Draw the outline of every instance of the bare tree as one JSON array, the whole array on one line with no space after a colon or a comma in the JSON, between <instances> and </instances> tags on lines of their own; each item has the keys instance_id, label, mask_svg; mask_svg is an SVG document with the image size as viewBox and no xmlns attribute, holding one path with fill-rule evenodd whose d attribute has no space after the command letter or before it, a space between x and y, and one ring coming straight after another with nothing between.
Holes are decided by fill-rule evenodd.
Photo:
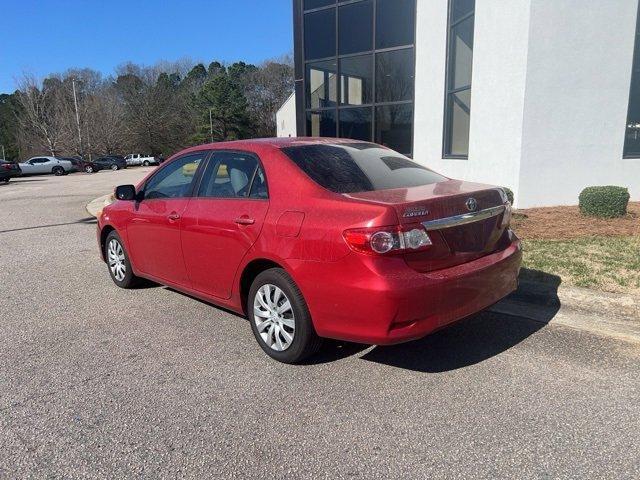
<instances>
[{"instance_id":1,"label":"bare tree","mask_svg":"<svg viewBox=\"0 0 640 480\"><path fill-rule=\"evenodd\" d=\"M61 151L66 128L66 122L64 108L64 96L60 81L55 80L45 81L41 87L33 76L25 76L20 83L17 97L21 108L18 123L22 131L21 135L23 140L29 139L36 145L46 150L50 155L55 156Z\"/></svg>"},{"instance_id":2,"label":"bare tree","mask_svg":"<svg viewBox=\"0 0 640 480\"><path fill-rule=\"evenodd\" d=\"M256 135L262 137L274 136L276 132L276 112L290 95L294 88L294 77L291 57L284 57L278 60L266 62L250 73L246 83L246 95L249 106L249 110L253 120Z\"/></svg>"}]
</instances>

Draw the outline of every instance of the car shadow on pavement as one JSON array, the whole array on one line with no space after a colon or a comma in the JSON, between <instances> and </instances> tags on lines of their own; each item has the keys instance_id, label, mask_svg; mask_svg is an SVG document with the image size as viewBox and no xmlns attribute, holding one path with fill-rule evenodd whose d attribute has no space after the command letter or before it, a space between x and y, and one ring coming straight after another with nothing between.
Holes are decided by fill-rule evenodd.
<instances>
[{"instance_id":1,"label":"car shadow on pavement","mask_svg":"<svg viewBox=\"0 0 640 480\"><path fill-rule=\"evenodd\" d=\"M379 346L363 355L362 359L422 372L443 372L465 367L487 360L515 346L542 328L554 318L561 306L558 294L558 289L562 281L560 277L537 270L523 269L518 289L503 300L490 308L422 339L404 344L385 347Z\"/></svg>"},{"instance_id":2,"label":"car shadow on pavement","mask_svg":"<svg viewBox=\"0 0 640 480\"><path fill-rule=\"evenodd\" d=\"M470 366L491 358L513 347L544 327L544 323L490 312L482 312L459 323L419 340L394 346L378 346L360 358L365 360L420 372L436 373L449 371Z\"/></svg>"}]
</instances>

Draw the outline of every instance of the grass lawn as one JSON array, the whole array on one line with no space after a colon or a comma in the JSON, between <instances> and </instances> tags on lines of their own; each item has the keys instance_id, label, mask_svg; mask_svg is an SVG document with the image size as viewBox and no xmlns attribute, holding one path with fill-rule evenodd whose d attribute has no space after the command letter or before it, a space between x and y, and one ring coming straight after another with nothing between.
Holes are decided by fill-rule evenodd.
<instances>
[{"instance_id":1,"label":"grass lawn","mask_svg":"<svg viewBox=\"0 0 640 480\"><path fill-rule=\"evenodd\" d=\"M563 284L599 289L606 291L640 294L640 203L632 203L629 207L629 214L625 218L607 220L582 217L576 207L560 207L520 210L513 220L513 228L523 241L524 255L524 278L543 279L546 273L559 276Z\"/></svg>"}]
</instances>

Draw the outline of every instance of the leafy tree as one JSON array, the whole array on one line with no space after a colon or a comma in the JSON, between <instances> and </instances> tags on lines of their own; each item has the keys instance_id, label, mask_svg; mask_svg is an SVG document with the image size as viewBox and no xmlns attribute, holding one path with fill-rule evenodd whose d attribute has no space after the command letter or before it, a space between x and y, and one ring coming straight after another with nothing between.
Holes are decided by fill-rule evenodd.
<instances>
[{"instance_id":1,"label":"leafy tree","mask_svg":"<svg viewBox=\"0 0 640 480\"><path fill-rule=\"evenodd\" d=\"M5 158L8 160L18 160L20 155L20 151L17 134L18 128L17 116L19 109L19 104L15 94L0 94L0 143L4 148Z\"/></svg>"},{"instance_id":2,"label":"leafy tree","mask_svg":"<svg viewBox=\"0 0 640 480\"><path fill-rule=\"evenodd\" d=\"M195 137L196 140L204 141L208 139L221 140L241 139L247 136L250 130L249 117L247 110L247 101L240 87L226 75L217 75L205 83L198 97L198 106L201 113L202 122Z\"/></svg>"},{"instance_id":3,"label":"leafy tree","mask_svg":"<svg viewBox=\"0 0 640 480\"><path fill-rule=\"evenodd\" d=\"M217 61L214 61L209 64L208 71L208 78L212 78L218 75L227 74L226 69L221 63Z\"/></svg>"}]
</instances>

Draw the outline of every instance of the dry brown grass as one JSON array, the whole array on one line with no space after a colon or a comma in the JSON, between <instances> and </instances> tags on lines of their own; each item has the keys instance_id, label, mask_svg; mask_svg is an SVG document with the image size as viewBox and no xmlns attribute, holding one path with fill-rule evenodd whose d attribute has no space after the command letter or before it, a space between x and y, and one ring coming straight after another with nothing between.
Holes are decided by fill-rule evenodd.
<instances>
[{"instance_id":1,"label":"dry brown grass","mask_svg":"<svg viewBox=\"0 0 640 480\"><path fill-rule=\"evenodd\" d=\"M521 238L528 239L568 240L577 238L603 236L607 237L616 236L640 236L640 202L629 202L627 217L609 219L581 216L578 206L570 206L524 209L516 212L512 221L512 227Z\"/></svg>"}]
</instances>

